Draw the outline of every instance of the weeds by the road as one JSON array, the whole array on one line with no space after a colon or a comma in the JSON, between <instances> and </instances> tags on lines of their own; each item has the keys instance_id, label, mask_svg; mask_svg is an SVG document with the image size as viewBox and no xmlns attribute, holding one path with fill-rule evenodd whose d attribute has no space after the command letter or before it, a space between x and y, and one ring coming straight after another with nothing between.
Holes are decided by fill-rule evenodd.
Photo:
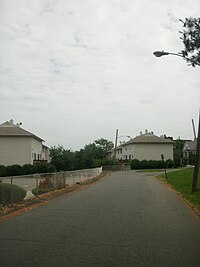
<instances>
[{"instance_id":1,"label":"weeds by the road","mask_svg":"<svg viewBox=\"0 0 200 267\"><path fill-rule=\"evenodd\" d=\"M189 168L191 169L186 169L180 170L173 172L171 172L167 174L168 178L166 180L165 175L161 175L160 178L166 182L174 189L184 197L189 203L199 214L200 216L200 176L199 174L198 181L198 191L194 193L190 192L192 191L192 182L193 172L193 168Z\"/></svg>"},{"instance_id":2,"label":"weeds by the road","mask_svg":"<svg viewBox=\"0 0 200 267\"><path fill-rule=\"evenodd\" d=\"M1 207L0 205L0 220L8 218L12 217L10 216L18 215L25 212L29 211L42 205L48 204L49 202L58 197L67 194L77 191L82 190L94 184L102 179L107 177L110 173L110 171L103 171L101 174L96 177L89 179L79 183L77 183L71 186L66 186L66 187L59 190L51 191L47 193L38 196L38 197L28 200L22 201L21 203L13 205L14 206Z\"/></svg>"}]
</instances>

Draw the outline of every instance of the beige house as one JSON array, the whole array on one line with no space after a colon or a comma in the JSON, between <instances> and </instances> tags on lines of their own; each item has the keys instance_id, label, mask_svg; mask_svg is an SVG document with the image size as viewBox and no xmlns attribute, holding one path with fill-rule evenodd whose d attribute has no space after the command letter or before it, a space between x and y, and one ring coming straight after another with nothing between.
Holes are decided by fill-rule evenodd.
<instances>
[{"instance_id":1,"label":"beige house","mask_svg":"<svg viewBox=\"0 0 200 267\"><path fill-rule=\"evenodd\" d=\"M135 159L142 160L161 160L161 155L163 155L165 160L169 159L173 160L173 143L172 138L168 138L165 136L157 137L153 132L149 132L146 130L144 134L140 133L140 135L134 138L127 142L120 144L121 145L116 148L116 159L119 161L127 161ZM114 157L114 150L113 150L109 152L109 157L112 158Z\"/></svg>"},{"instance_id":2,"label":"beige house","mask_svg":"<svg viewBox=\"0 0 200 267\"><path fill-rule=\"evenodd\" d=\"M43 144L44 140L37 136L21 128L21 124L14 124L13 119L0 125L0 165L4 165L6 166L16 164L22 165L27 164L33 164L34 161L43 161L50 162L49 153L49 148Z\"/></svg>"}]
</instances>

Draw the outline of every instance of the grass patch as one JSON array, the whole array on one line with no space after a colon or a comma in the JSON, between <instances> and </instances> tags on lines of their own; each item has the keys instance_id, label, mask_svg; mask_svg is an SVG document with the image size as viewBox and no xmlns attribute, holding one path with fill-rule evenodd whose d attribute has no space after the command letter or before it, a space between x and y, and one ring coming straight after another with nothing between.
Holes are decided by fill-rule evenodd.
<instances>
[{"instance_id":1,"label":"grass patch","mask_svg":"<svg viewBox=\"0 0 200 267\"><path fill-rule=\"evenodd\" d=\"M164 169L144 169L142 170L137 170L137 172L164 172Z\"/></svg>"},{"instance_id":2,"label":"grass patch","mask_svg":"<svg viewBox=\"0 0 200 267\"><path fill-rule=\"evenodd\" d=\"M199 174L198 181L198 191L194 193L190 192L192 191L192 181L193 173L194 169L192 168L188 169L180 170L174 172L170 172L167 174L168 178L169 179L165 179L165 175L164 174L160 176L160 177L168 183L174 189L180 193L181 193L182 196L189 201L189 202L194 208L200 212L200 176Z\"/></svg>"}]
</instances>

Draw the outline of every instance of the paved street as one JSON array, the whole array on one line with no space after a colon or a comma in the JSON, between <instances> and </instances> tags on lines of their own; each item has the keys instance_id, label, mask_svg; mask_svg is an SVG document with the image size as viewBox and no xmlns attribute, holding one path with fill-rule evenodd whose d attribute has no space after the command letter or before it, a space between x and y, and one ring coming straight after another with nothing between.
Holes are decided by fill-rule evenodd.
<instances>
[{"instance_id":1,"label":"paved street","mask_svg":"<svg viewBox=\"0 0 200 267\"><path fill-rule=\"evenodd\" d=\"M33 210L29 212L0 222L0 267L24 267L28 266L35 267L46 266L50 267L65 266L116 266L161 267L200 267L200 222L193 213L175 193L171 191L149 173L137 173L133 171L114 173L109 177L82 191L60 197L49 204Z\"/></svg>"}]
</instances>

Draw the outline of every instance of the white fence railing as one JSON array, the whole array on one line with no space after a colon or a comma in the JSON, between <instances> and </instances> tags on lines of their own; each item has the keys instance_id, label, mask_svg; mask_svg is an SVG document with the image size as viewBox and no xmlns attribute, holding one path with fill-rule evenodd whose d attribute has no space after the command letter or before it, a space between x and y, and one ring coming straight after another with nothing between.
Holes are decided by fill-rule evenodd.
<instances>
[{"instance_id":1,"label":"white fence railing","mask_svg":"<svg viewBox=\"0 0 200 267\"><path fill-rule=\"evenodd\" d=\"M91 179L98 176L102 171L102 167L98 168L90 169L77 170L73 171L68 171L49 173L44 173L27 175L17 176L4 177L0 177L0 183L6 183L19 186L28 192L27 193L25 199L27 199L34 195L31 194L32 189L40 187L41 183L46 181L51 183L53 189L57 189L62 188L66 186L70 186L76 183L80 183L86 180Z\"/></svg>"}]
</instances>

